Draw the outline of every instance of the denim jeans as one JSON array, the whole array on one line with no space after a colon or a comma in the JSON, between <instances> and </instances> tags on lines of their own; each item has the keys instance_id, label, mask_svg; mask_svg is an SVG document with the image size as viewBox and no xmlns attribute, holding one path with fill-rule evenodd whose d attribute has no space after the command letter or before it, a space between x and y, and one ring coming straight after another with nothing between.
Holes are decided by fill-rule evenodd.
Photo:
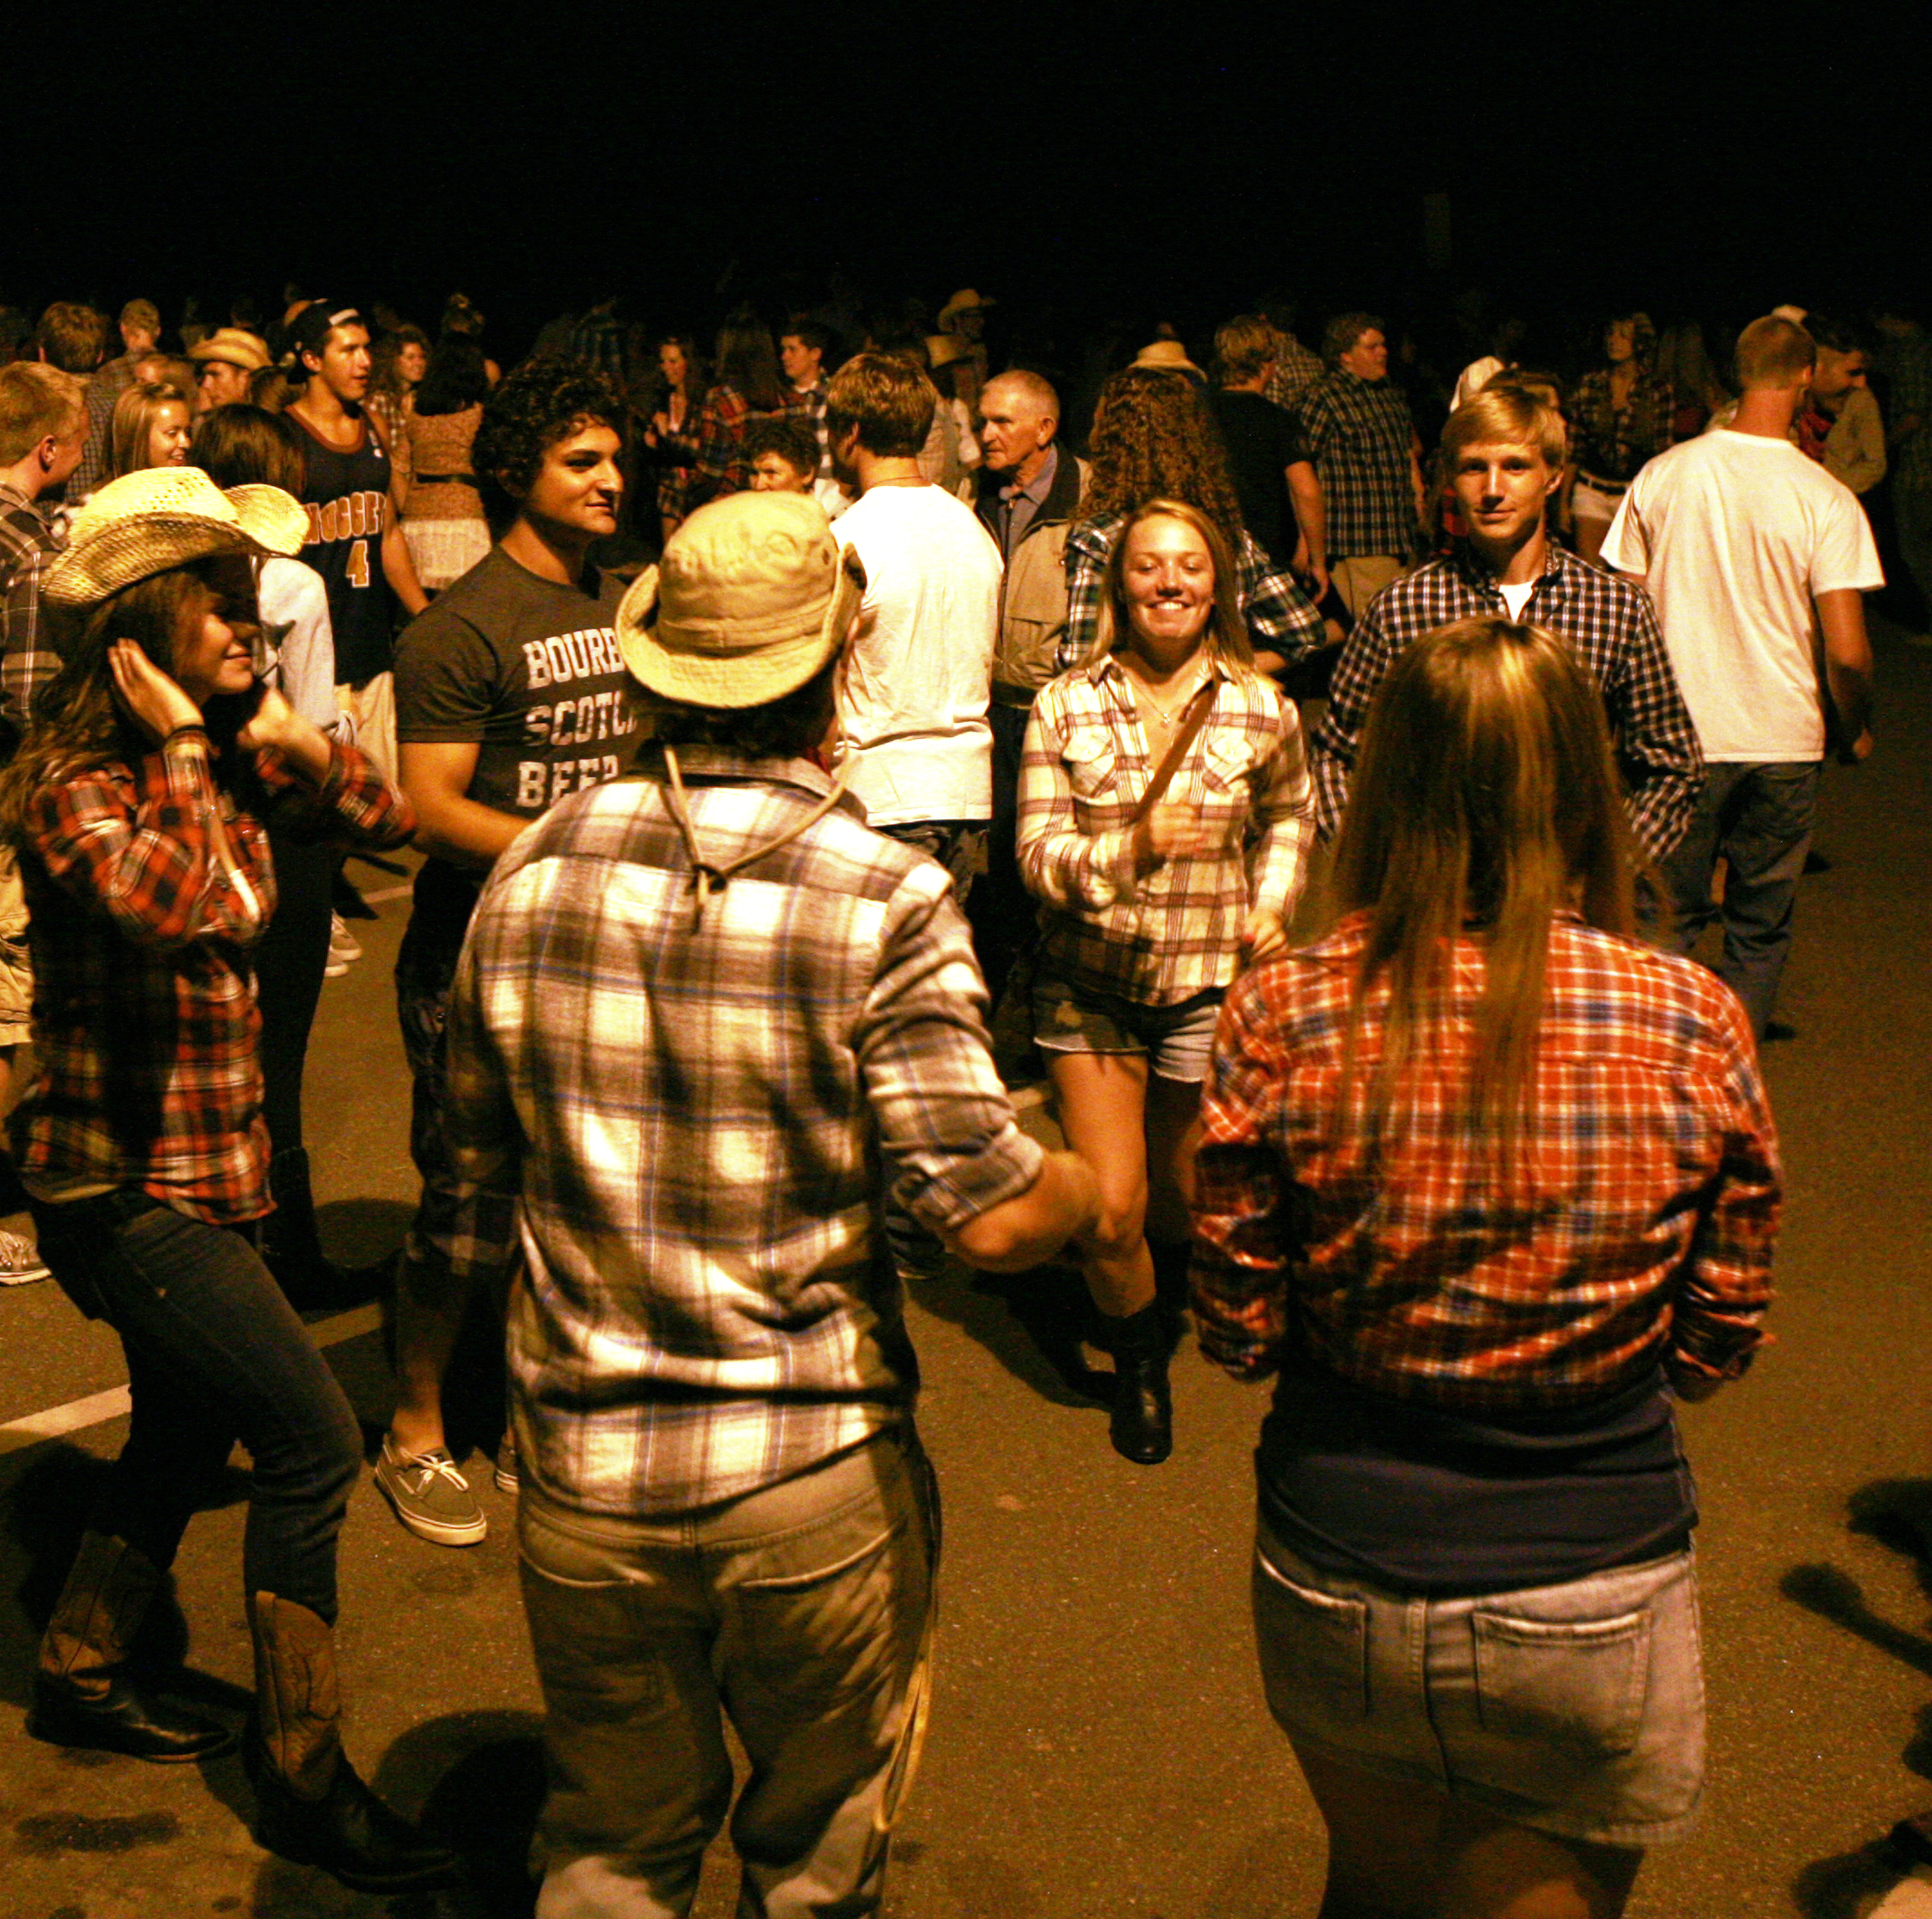
<instances>
[{"instance_id":1,"label":"denim jeans","mask_svg":"<svg viewBox=\"0 0 1932 1919\"><path fill-rule=\"evenodd\" d=\"M733 1773L722 1724L728 1715L752 1765L730 1824L743 1868L740 1919L858 1918L879 1908L893 1821L914 1773L924 1724L938 1513L929 1467L908 1426L799 1478L681 1519L601 1521L547 1503L526 1484L519 1504L524 1598L545 1703L549 1787L538 1841L546 1871L538 1919L682 1919L696 1896L703 1852L731 1806Z\"/></svg>"},{"instance_id":2,"label":"denim jeans","mask_svg":"<svg viewBox=\"0 0 1932 1919\"><path fill-rule=\"evenodd\" d=\"M1468 1597L1407 1595L1311 1567L1261 1523L1252 1583L1263 1685L1274 1717L1292 1739L1375 1777L1420 1785L1519 1824L1590 1842L1637 1848L1683 1836L1693 1821L1703 1786L1705 1716L1694 1556L1689 1550L1553 1585Z\"/></svg>"},{"instance_id":3,"label":"denim jeans","mask_svg":"<svg viewBox=\"0 0 1932 1919\"><path fill-rule=\"evenodd\" d=\"M335 1620L337 1536L362 1462L360 1427L340 1387L248 1237L174 1212L137 1190L123 1188L103 1195L55 1204L33 1202L40 1249L56 1279L84 1313L114 1325L126 1353L132 1403L129 1434L89 1521L94 1530L124 1539L164 1569L171 1564L190 1516L214 1485L238 1438L251 1456L250 1495L244 1549L244 1591L269 1591Z\"/></svg>"},{"instance_id":4,"label":"denim jeans","mask_svg":"<svg viewBox=\"0 0 1932 1919\"><path fill-rule=\"evenodd\" d=\"M1819 769L1816 762L1707 763L1705 783L1683 840L1663 865L1676 909L1670 950L1686 954L1720 910L1711 900L1711 881L1718 857L1726 858L1722 955L1713 970L1739 997L1760 1040L1770 1020L1791 941L1795 895L1810 842Z\"/></svg>"}]
</instances>

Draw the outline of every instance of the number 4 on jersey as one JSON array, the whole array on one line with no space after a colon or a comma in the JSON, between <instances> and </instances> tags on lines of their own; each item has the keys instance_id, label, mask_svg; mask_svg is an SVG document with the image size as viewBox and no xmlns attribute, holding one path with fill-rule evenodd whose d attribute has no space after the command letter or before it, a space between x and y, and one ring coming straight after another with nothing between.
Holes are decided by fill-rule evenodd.
<instances>
[{"instance_id":1,"label":"number 4 on jersey","mask_svg":"<svg viewBox=\"0 0 1932 1919\"><path fill-rule=\"evenodd\" d=\"M347 578L352 585L358 588L366 588L371 584L368 551L369 541L365 538L358 538L352 545L347 562Z\"/></svg>"}]
</instances>

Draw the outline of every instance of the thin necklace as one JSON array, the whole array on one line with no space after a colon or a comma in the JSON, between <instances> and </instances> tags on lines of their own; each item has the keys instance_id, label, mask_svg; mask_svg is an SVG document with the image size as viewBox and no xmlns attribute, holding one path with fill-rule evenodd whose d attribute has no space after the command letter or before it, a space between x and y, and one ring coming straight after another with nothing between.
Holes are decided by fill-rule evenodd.
<instances>
[{"instance_id":1,"label":"thin necklace","mask_svg":"<svg viewBox=\"0 0 1932 1919\"><path fill-rule=\"evenodd\" d=\"M1161 701L1138 675L1130 675L1137 697L1145 697L1159 716L1164 725L1171 729L1177 723L1178 716L1206 679L1206 672L1203 669L1186 686L1171 708Z\"/></svg>"}]
</instances>

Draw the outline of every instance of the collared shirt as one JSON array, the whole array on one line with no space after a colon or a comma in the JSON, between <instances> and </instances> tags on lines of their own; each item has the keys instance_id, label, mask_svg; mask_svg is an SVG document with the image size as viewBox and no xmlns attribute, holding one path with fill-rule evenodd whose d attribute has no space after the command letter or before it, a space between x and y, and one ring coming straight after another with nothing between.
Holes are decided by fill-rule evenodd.
<instances>
[{"instance_id":1,"label":"collared shirt","mask_svg":"<svg viewBox=\"0 0 1932 1919\"><path fill-rule=\"evenodd\" d=\"M1366 381L1345 369L1336 369L1310 385L1297 400L1294 411L1317 470L1326 503L1327 554L1333 558L1374 556L1409 556L1417 540L1417 503L1413 482L1413 422L1405 395L1392 380Z\"/></svg>"},{"instance_id":2,"label":"collared shirt","mask_svg":"<svg viewBox=\"0 0 1932 1919\"><path fill-rule=\"evenodd\" d=\"M1586 564L1552 541L1521 618L1548 629L1567 644L1602 692L1626 787L1632 828L1650 857L1661 861L1682 840L1703 783L1703 758L1649 595L1641 585ZM1434 560L1392 584L1373 598L1344 649L1333 675L1327 714L1311 744L1320 830L1327 838L1339 828L1360 740L1373 697L1402 649L1421 636L1451 622L1477 616L1509 617L1495 577L1465 541L1450 556Z\"/></svg>"},{"instance_id":3,"label":"collared shirt","mask_svg":"<svg viewBox=\"0 0 1932 1919\"><path fill-rule=\"evenodd\" d=\"M1220 833L1220 850L1209 857L1168 860L1137 875L1130 821L1160 760L1142 727L1131 687L1118 657L1110 655L1060 676L1038 694L1026 735L1018 797L1018 852L1026 885L1042 903L1042 963L1073 983L1148 1005L1171 1005L1232 980L1239 966L1241 934L1249 911L1264 906L1286 922L1299 894L1313 830L1312 799L1296 711L1268 679L1216 672L1213 707L1166 791L1167 800L1194 805Z\"/></svg>"},{"instance_id":4,"label":"collared shirt","mask_svg":"<svg viewBox=\"0 0 1932 1919\"><path fill-rule=\"evenodd\" d=\"M15 744L23 732L33 699L59 668L59 656L44 645L42 631L42 579L48 561L65 543L35 501L9 482L0 482L0 735L9 735Z\"/></svg>"},{"instance_id":5,"label":"collared shirt","mask_svg":"<svg viewBox=\"0 0 1932 1919\"><path fill-rule=\"evenodd\" d=\"M1291 662L1327 643L1322 618L1290 573L1276 569L1243 529L1237 562L1238 599L1255 651L1277 651ZM1068 588L1067 625L1058 649L1057 668L1064 672L1086 660L1098 637L1107 566L1127 516L1114 514L1077 521L1069 533L1066 556Z\"/></svg>"},{"instance_id":6,"label":"collared shirt","mask_svg":"<svg viewBox=\"0 0 1932 1919\"><path fill-rule=\"evenodd\" d=\"M1612 397L1610 370L1600 366L1581 377L1565 411L1571 431L1571 455L1583 476L1627 482L1646 463L1672 445L1675 400L1671 384L1646 368L1637 370L1624 407L1616 407Z\"/></svg>"},{"instance_id":7,"label":"collared shirt","mask_svg":"<svg viewBox=\"0 0 1932 1919\"><path fill-rule=\"evenodd\" d=\"M1042 509L1058 469L1058 446L1048 445L1039 471L1024 485L999 484L996 489L999 504L995 510L992 531L1000 547L1003 558L1010 563L1013 552Z\"/></svg>"},{"instance_id":8,"label":"collared shirt","mask_svg":"<svg viewBox=\"0 0 1932 1919\"><path fill-rule=\"evenodd\" d=\"M42 1195L131 1184L176 1211L219 1224L257 1218L268 1210L258 1015L249 954L273 915L277 897L266 828L216 785L206 734L183 730L136 763L91 767L43 785L30 805L20 867L30 912L39 1079L14 1118L14 1143L23 1182ZM330 766L319 787L298 782L274 751L256 756L276 821L380 848L406 842L416 826L408 802L357 750L332 742Z\"/></svg>"},{"instance_id":9,"label":"collared shirt","mask_svg":"<svg viewBox=\"0 0 1932 1919\"><path fill-rule=\"evenodd\" d=\"M1291 411L1301 394L1327 372L1323 360L1291 335L1278 332L1279 344L1275 365L1265 389L1266 397L1276 405Z\"/></svg>"},{"instance_id":10,"label":"collared shirt","mask_svg":"<svg viewBox=\"0 0 1932 1919\"><path fill-rule=\"evenodd\" d=\"M109 459L112 415L120 396L135 383L135 366L145 354L123 354L99 367L88 381L85 398L89 427L80 460L67 482L64 497L69 503L79 504L104 481Z\"/></svg>"},{"instance_id":11,"label":"collared shirt","mask_svg":"<svg viewBox=\"0 0 1932 1919\"><path fill-rule=\"evenodd\" d=\"M877 1219L885 1187L930 1229L950 1231L1032 1186L1043 1155L1018 1129L989 1053L983 988L945 872L920 853L868 829L848 801L732 876L699 908L690 858L653 772L568 796L502 855L478 905L450 1000L448 1125L462 1206L451 1256L460 1275L497 1274L522 1249L509 1321L515 1420L521 1468L548 1498L584 1512L625 1517L686 1511L773 1484L849 1449L906 1416L917 1371ZM830 789L804 762L747 761L717 748L678 751L702 857L720 866L802 825Z\"/></svg>"},{"instance_id":12,"label":"collared shirt","mask_svg":"<svg viewBox=\"0 0 1932 1919\"><path fill-rule=\"evenodd\" d=\"M821 378L808 388L787 387L782 409L786 416L809 418L812 424L819 448L819 463L815 479L821 482L833 481L827 413L828 382Z\"/></svg>"},{"instance_id":13,"label":"collared shirt","mask_svg":"<svg viewBox=\"0 0 1932 1919\"><path fill-rule=\"evenodd\" d=\"M1205 1090L1196 1182L1193 1293L1204 1352L1238 1376L1263 1375L1297 1346L1324 1368L1384 1394L1450 1410L1502 1414L1580 1407L1642 1381L1664 1357L1695 1374L1736 1377L1759 1344L1782 1194L1777 1147L1747 1021L1734 996L1702 968L1560 917L1552 927L1526 1115L1505 1185L1491 1165L1468 1098L1485 951L1476 936L1458 941L1448 1010L1418 1047L1394 1101L1396 1119L1376 1137L1370 1102L1389 997L1385 973L1365 1001L1350 1099L1340 1104L1351 1002L1366 937L1367 915L1351 915L1322 943L1254 969L1229 995Z\"/></svg>"},{"instance_id":14,"label":"collared shirt","mask_svg":"<svg viewBox=\"0 0 1932 1919\"><path fill-rule=\"evenodd\" d=\"M749 467L743 452L744 431L754 416L748 401L732 387L719 384L707 391L699 410L696 432L697 461L686 490L686 510L749 487Z\"/></svg>"}]
</instances>

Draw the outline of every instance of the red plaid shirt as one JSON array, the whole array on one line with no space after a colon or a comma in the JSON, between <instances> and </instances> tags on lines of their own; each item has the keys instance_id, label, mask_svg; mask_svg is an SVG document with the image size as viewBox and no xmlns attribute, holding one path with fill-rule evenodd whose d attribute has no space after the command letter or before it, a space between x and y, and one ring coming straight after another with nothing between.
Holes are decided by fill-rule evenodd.
<instances>
[{"instance_id":1,"label":"red plaid shirt","mask_svg":"<svg viewBox=\"0 0 1932 1919\"><path fill-rule=\"evenodd\" d=\"M134 1184L174 1210L221 1225L268 1212L257 1005L249 954L273 913L277 896L266 829L216 785L207 735L187 730L132 765L93 766L41 790L30 810L22 859L34 969L37 1081L14 1118L19 1169L31 1190ZM317 789L297 782L277 753L261 753L257 763L277 820L375 847L400 845L415 827L408 803L354 748L333 744L329 772ZM227 857L211 824L221 819Z\"/></svg>"},{"instance_id":2,"label":"red plaid shirt","mask_svg":"<svg viewBox=\"0 0 1932 1919\"><path fill-rule=\"evenodd\" d=\"M1254 970L1229 994L1204 1100L1196 1206L1195 1303L1204 1349L1231 1371L1252 1378L1270 1371L1291 1336L1334 1373L1393 1396L1458 1411L1496 1413L1572 1408L1631 1384L1662 1359L1697 1374L1737 1376L1759 1343L1782 1191L1777 1145L1747 1022L1730 992L1696 963L1661 955L1563 916L1552 929L1528 1123L1515 1153L1514 1192L1502 1198L1478 1154L1466 1100L1484 963L1479 941L1458 942L1449 1031L1408 1075L1392 1137L1372 1139L1368 1106L1388 997L1385 982L1368 997L1348 1109L1338 1113L1344 1037L1367 919L1355 914L1322 943Z\"/></svg>"}]
</instances>

